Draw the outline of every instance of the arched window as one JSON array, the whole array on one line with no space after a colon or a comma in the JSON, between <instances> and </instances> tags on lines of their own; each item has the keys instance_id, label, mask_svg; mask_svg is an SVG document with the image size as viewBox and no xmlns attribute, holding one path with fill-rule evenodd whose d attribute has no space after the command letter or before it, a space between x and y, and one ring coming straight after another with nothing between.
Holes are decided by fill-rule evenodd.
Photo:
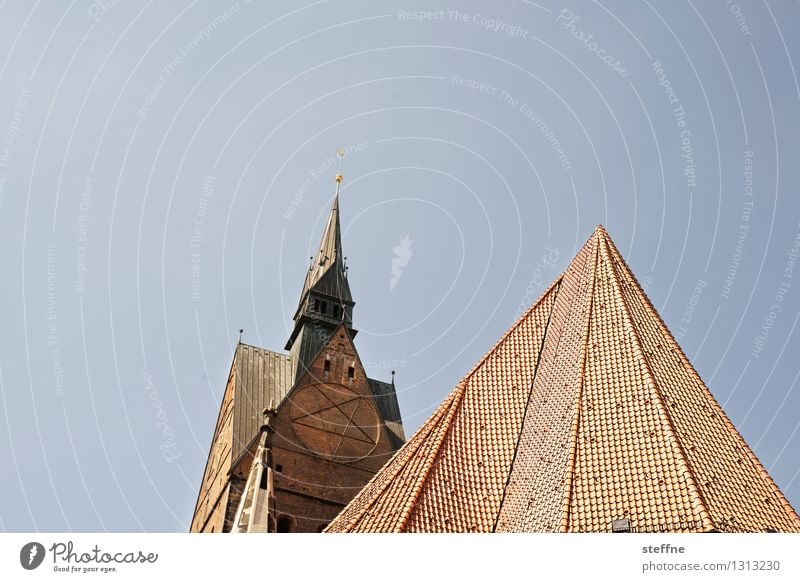
<instances>
[{"instance_id":1,"label":"arched window","mask_svg":"<svg viewBox=\"0 0 800 582\"><path fill-rule=\"evenodd\" d=\"M277 525L276 529L277 533L291 533L293 528L292 519L287 516L280 516L277 521Z\"/></svg>"},{"instance_id":2,"label":"arched window","mask_svg":"<svg viewBox=\"0 0 800 582\"><path fill-rule=\"evenodd\" d=\"M339 305L334 304L332 310L333 308L333 317L338 319L340 317L341 313L341 309Z\"/></svg>"},{"instance_id":3,"label":"arched window","mask_svg":"<svg viewBox=\"0 0 800 582\"><path fill-rule=\"evenodd\" d=\"M327 301L323 301L325 300L321 301L321 311L319 311L323 314L327 314Z\"/></svg>"}]
</instances>

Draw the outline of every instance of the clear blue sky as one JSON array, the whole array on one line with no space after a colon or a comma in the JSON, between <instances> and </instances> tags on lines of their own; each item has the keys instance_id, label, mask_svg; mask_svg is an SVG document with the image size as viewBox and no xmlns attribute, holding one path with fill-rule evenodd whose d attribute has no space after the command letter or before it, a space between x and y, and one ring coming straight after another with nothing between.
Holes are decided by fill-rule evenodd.
<instances>
[{"instance_id":1,"label":"clear blue sky","mask_svg":"<svg viewBox=\"0 0 800 582\"><path fill-rule=\"evenodd\" d=\"M564 267L598 222L604 224L707 384L795 507L800 506L800 331L800 268L791 259L800 246L800 89L798 85L800 4L782 2L483 2L189 2L48 3L8 0L0 3L0 238L2 262L0 345L0 530L184 531L188 528L238 330L245 327L245 341L277 351L284 347L305 272L332 199L335 148L348 146L341 209L360 352L370 374L384 380L395 367L407 434L412 433L459 380Z\"/></svg>"}]
</instances>

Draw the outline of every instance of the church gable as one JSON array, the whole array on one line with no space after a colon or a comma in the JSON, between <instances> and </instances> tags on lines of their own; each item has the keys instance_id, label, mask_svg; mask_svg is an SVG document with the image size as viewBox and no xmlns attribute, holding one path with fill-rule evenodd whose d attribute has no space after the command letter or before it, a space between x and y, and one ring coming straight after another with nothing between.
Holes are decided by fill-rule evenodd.
<instances>
[{"instance_id":1,"label":"church gable","mask_svg":"<svg viewBox=\"0 0 800 582\"><path fill-rule=\"evenodd\" d=\"M321 350L280 406L276 419L276 444L296 452L318 457L331 462L366 466L376 471L394 448L364 369L346 327L341 325L333 334L327 345Z\"/></svg>"}]
</instances>

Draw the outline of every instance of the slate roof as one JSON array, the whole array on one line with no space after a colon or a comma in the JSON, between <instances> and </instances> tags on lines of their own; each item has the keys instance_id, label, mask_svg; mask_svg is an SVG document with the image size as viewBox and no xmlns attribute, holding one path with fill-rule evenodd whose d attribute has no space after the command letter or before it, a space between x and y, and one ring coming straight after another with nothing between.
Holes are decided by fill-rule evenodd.
<instances>
[{"instance_id":1,"label":"slate roof","mask_svg":"<svg viewBox=\"0 0 800 582\"><path fill-rule=\"evenodd\" d=\"M235 386L232 458L237 459L259 431L263 421L262 411L272 403L276 408L289 391L294 383L294 372L291 356L241 343L237 347L235 358Z\"/></svg>"},{"instance_id":2,"label":"slate roof","mask_svg":"<svg viewBox=\"0 0 800 582\"><path fill-rule=\"evenodd\" d=\"M375 397L375 401L384 422L395 440L395 448L399 448L405 441L405 436L403 427L401 414L394 384L368 378L368 383L372 392Z\"/></svg>"},{"instance_id":3,"label":"slate roof","mask_svg":"<svg viewBox=\"0 0 800 582\"><path fill-rule=\"evenodd\" d=\"M609 532L614 520L629 519L633 532L767 531L800 532L800 519L699 377L633 276L605 230L599 226L566 270L454 389L432 416L326 529L331 532Z\"/></svg>"},{"instance_id":4,"label":"slate roof","mask_svg":"<svg viewBox=\"0 0 800 582\"><path fill-rule=\"evenodd\" d=\"M321 241L319 249L307 273L299 303L298 312L302 306L308 293L311 289L337 299L346 303L352 303L353 301L346 274L343 252L339 212L339 198L337 190Z\"/></svg>"}]
</instances>

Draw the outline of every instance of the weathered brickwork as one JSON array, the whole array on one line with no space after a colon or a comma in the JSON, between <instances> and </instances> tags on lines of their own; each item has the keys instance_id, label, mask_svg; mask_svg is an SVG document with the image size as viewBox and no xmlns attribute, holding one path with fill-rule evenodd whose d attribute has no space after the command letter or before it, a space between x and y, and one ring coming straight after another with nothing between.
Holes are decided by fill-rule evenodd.
<instances>
[{"instance_id":1,"label":"weathered brickwork","mask_svg":"<svg viewBox=\"0 0 800 582\"><path fill-rule=\"evenodd\" d=\"M323 349L305 374L291 391L279 409L274 421L273 451L275 467L281 469L275 484L277 517L286 516L293 521L294 531L315 532L330 521L363 487L395 451L388 431L380 417L362 365L346 329L343 325L337 331L327 349ZM325 371L327 361L330 370Z\"/></svg>"},{"instance_id":2,"label":"weathered brickwork","mask_svg":"<svg viewBox=\"0 0 800 582\"><path fill-rule=\"evenodd\" d=\"M192 532L230 532L260 443L271 450L275 520L278 532L318 532L340 512L403 443L404 435L394 384L368 378L352 341L357 333L352 324L353 301L342 251L339 219L338 186L343 177L337 176L337 191L317 255L308 271L294 319L295 325L283 354L239 342L216 428L191 527ZM265 408L275 410L267 435L261 433Z\"/></svg>"},{"instance_id":3,"label":"weathered brickwork","mask_svg":"<svg viewBox=\"0 0 800 582\"><path fill-rule=\"evenodd\" d=\"M191 532L222 532L225 515L225 509L228 504L228 474L231 464L231 454L234 394L236 361L234 355L234 363L231 368L213 439L196 506L191 526Z\"/></svg>"}]
</instances>

